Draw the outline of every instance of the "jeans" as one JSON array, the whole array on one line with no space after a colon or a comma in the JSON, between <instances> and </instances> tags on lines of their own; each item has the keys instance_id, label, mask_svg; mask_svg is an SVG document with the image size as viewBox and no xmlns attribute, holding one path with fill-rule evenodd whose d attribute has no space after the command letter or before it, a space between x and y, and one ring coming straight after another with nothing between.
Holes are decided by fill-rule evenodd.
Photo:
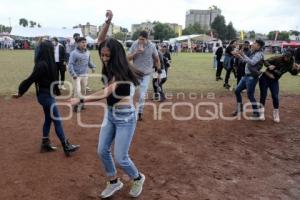
<instances>
[{"instance_id":1,"label":"jeans","mask_svg":"<svg viewBox=\"0 0 300 200\"><path fill-rule=\"evenodd\" d=\"M252 105L253 111L254 114L258 114L258 112L257 107L258 109L257 103L255 97L255 88L258 81L259 80L251 76L243 76L238 85L235 91L236 98L238 105L240 105L242 104L242 100L241 91L245 89L247 89L247 94L248 98L250 101Z\"/></svg>"},{"instance_id":2,"label":"jeans","mask_svg":"<svg viewBox=\"0 0 300 200\"><path fill-rule=\"evenodd\" d=\"M50 95L49 93L40 91L37 97L38 99L38 101L43 108L45 119L43 127L43 136L44 138L48 138L49 136L51 124L52 121L54 123L55 131L58 138L60 139L61 143L64 143L65 141L65 137L63 128L62 123L60 118L60 114L58 108L57 109L55 98Z\"/></svg>"},{"instance_id":3,"label":"jeans","mask_svg":"<svg viewBox=\"0 0 300 200\"><path fill-rule=\"evenodd\" d=\"M237 68L237 73L236 71L237 77L237 85L238 85L242 77L245 76L245 68L246 64L244 63L240 63Z\"/></svg>"},{"instance_id":4,"label":"jeans","mask_svg":"<svg viewBox=\"0 0 300 200\"><path fill-rule=\"evenodd\" d=\"M259 80L260 94L260 103L263 105L265 105L266 98L267 96L268 88L270 88L272 98L273 102L273 105L274 109L278 109L279 107L279 81L276 79L272 79L267 76L268 75L263 74L260 78Z\"/></svg>"},{"instance_id":5,"label":"jeans","mask_svg":"<svg viewBox=\"0 0 300 200\"><path fill-rule=\"evenodd\" d=\"M101 130L100 131L98 147L97 153L101 160L104 166L107 176L111 177L116 175L116 169L114 161L112 155L111 151L111 147L114 140L114 156L116 161L128 176L133 179L138 177L139 173L136 167L130 158L128 153L135 130L136 126L136 117L135 110L133 105L129 106L122 105L117 108L109 106L105 114Z\"/></svg>"},{"instance_id":6,"label":"jeans","mask_svg":"<svg viewBox=\"0 0 300 200\"><path fill-rule=\"evenodd\" d=\"M143 113L145 99L145 95L146 96L149 84L150 78L151 75L145 75L141 81L140 82L139 96L138 103L138 113Z\"/></svg>"}]
</instances>

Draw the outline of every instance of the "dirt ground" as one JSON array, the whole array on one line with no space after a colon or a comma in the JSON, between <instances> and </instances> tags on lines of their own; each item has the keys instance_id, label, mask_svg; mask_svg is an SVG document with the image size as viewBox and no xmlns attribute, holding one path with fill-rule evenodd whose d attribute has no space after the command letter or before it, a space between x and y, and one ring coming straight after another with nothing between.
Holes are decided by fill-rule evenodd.
<instances>
[{"instance_id":1,"label":"dirt ground","mask_svg":"<svg viewBox=\"0 0 300 200\"><path fill-rule=\"evenodd\" d=\"M267 107L267 118L265 122L249 121L244 119L231 121L219 119L208 121L199 120L195 117L187 121L180 121L173 119L170 113L166 112L162 115L162 120L154 120L152 116L153 110L148 106L145 110L145 120L138 123L131 149L131 156L137 166L146 176L143 194L137 199L148 200L220 200L235 199L240 200L257 199L261 200L300 199L300 96L287 96L281 96L281 123L275 124L272 120L270 98ZM86 200L99 199L98 194L105 186L105 175L96 153L96 149L98 140L99 128L84 128L77 125L77 118L63 122L65 131L71 142L82 145L80 150L70 157L65 157L53 130L51 128L51 139L60 149L55 153L39 153L43 115L41 108L33 96L26 96L18 100L0 98L0 142L0 200ZM103 109L88 106L82 113L82 120L87 123L102 123ZM219 96L210 102L224 103L224 114L228 117L234 108L234 100L232 94ZM116 200L132 199L128 196L130 182L120 169L119 174L126 186L111 199ZM189 107L177 106L175 112L176 116L189 116ZM208 100L198 97L188 102L195 104ZM64 106L61 110L62 115L66 117L68 110ZM205 113L205 108L201 106L200 113Z\"/></svg>"}]
</instances>

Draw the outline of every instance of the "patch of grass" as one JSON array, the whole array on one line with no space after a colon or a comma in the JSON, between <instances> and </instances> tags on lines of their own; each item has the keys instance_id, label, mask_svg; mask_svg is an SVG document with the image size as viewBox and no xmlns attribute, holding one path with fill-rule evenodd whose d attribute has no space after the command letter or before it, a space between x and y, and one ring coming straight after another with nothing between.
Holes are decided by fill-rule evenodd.
<instances>
[{"instance_id":1,"label":"patch of grass","mask_svg":"<svg viewBox=\"0 0 300 200\"><path fill-rule=\"evenodd\" d=\"M215 79L215 71L212 67L212 54L194 53L180 53L180 54L172 56L172 67L169 72L168 80L165 86L166 90L179 91L210 92L220 92L224 91L222 81L216 82ZM17 88L20 82L26 78L31 72L33 68L33 51L27 50L17 50L13 51L0 51L0 71L1 69L0 78L1 82L0 87L0 95L8 95L17 91ZM300 76L291 76L288 72L280 81L281 92L292 94L300 94ZM89 85L94 91L101 89L102 85L99 77L94 77L89 79ZM99 57L96 50L91 52L93 62L97 65L96 73L100 73L101 66ZM232 74L230 84L234 86L237 84ZM67 71L66 78L69 82L71 80ZM34 92L34 87L31 87L29 93ZM222 76L224 77L226 71L222 71Z\"/></svg>"}]
</instances>

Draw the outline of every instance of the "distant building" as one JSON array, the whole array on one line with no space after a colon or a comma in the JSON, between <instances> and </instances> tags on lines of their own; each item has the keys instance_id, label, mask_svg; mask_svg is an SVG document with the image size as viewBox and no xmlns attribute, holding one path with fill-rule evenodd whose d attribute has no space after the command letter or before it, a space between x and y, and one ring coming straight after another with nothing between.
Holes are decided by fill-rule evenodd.
<instances>
[{"instance_id":1,"label":"distant building","mask_svg":"<svg viewBox=\"0 0 300 200\"><path fill-rule=\"evenodd\" d=\"M141 30L145 30L149 32L150 34L154 32L155 31L153 29L155 25L151 22L144 22L140 24L132 24L131 30L132 34L136 32L137 31Z\"/></svg>"},{"instance_id":2,"label":"distant building","mask_svg":"<svg viewBox=\"0 0 300 200\"><path fill-rule=\"evenodd\" d=\"M221 10L219 9L212 9L210 10L188 10L186 13L185 23L185 27L187 27L196 23L199 23L202 28L205 29L210 29L210 26L211 24L218 15L221 15Z\"/></svg>"},{"instance_id":3,"label":"distant building","mask_svg":"<svg viewBox=\"0 0 300 200\"><path fill-rule=\"evenodd\" d=\"M154 28L155 24L151 22L144 22L140 24L133 24L131 28L131 30L132 34L136 32L137 31L141 30L145 30L149 32L151 36L154 32ZM179 36L183 35L182 34L182 26L175 23L165 23L165 24L169 25L170 28Z\"/></svg>"},{"instance_id":4,"label":"distant building","mask_svg":"<svg viewBox=\"0 0 300 200\"><path fill-rule=\"evenodd\" d=\"M300 35L290 35L289 38L291 41L300 41Z\"/></svg>"},{"instance_id":5,"label":"distant building","mask_svg":"<svg viewBox=\"0 0 300 200\"><path fill-rule=\"evenodd\" d=\"M85 37L89 35L90 36L94 38L98 37L97 36L97 26L93 25L91 25L88 21L86 25L83 25L79 24L79 25L72 28L81 28L82 32L82 33Z\"/></svg>"}]
</instances>

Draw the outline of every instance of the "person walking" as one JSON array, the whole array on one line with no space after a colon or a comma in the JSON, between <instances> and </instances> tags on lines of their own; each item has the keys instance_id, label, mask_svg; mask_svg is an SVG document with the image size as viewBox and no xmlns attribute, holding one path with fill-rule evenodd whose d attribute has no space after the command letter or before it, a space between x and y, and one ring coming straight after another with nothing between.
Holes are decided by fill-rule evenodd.
<instances>
[{"instance_id":1,"label":"person walking","mask_svg":"<svg viewBox=\"0 0 300 200\"><path fill-rule=\"evenodd\" d=\"M56 150L58 148L51 144L49 137L51 124L53 121L54 125L56 134L62 144L65 155L68 156L73 152L77 151L80 146L71 144L69 142L65 135L63 128L59 111L56 105L56 101L54 95L60 95L57 82L58 81L57 68L55 64L54 55L54 49L53 44L49 41L44 41L40 43L38 54L37 53L36 62L33 71L29 77L20 83L18 93L12 96L15 98L20 98L29 88L35 82L36 92L37 98L39 103L42 107L44 112L45 121L43 127L43 132L41 148L41 152L51 152Z\"/></svg>"},{"instance_id":2,"label":"person walking","mask_svg":"<svg viewBox=\"0 0 300 200\"><path fill-rule=\"evenodd\" d=\"M141 121L143 120L143 113L145 98L148 88L151 75L153 71L153 66L156 66L157 68L158 75L158 79L160 79L160 73L161 75L162 71L160 68L160 62L158 52L156 48L155 44L148 40L148 32L144 31L141 31L139 35L139 39L134 42L129 50L129 54L128 57L129 61L133 61L133 64L144 73L144 76L142 80L141 79L138 106L138 120Z\"/></svg>"},{"instance_id":3,"label":"person walking","mask_svg":"<svg viewBox=\"0 0 300 200\"><path fill-rule=\"evenodd\" d=\"M74 88L73 96L76 97L81 97L82 95L86 95L86 88L88 80L88 68L91 68L93 73L95 72L96 65L92 62L90 57L90 53L87 49L87 43L85 37L81 37L77 39L77 48L73 51L71 53L68 66L68 70L70 74L73 79L73 90ZM74 112L80 112L83 108L84 110L84 104L79 104L74 107Z\"/></svg>"}]
</instances>

